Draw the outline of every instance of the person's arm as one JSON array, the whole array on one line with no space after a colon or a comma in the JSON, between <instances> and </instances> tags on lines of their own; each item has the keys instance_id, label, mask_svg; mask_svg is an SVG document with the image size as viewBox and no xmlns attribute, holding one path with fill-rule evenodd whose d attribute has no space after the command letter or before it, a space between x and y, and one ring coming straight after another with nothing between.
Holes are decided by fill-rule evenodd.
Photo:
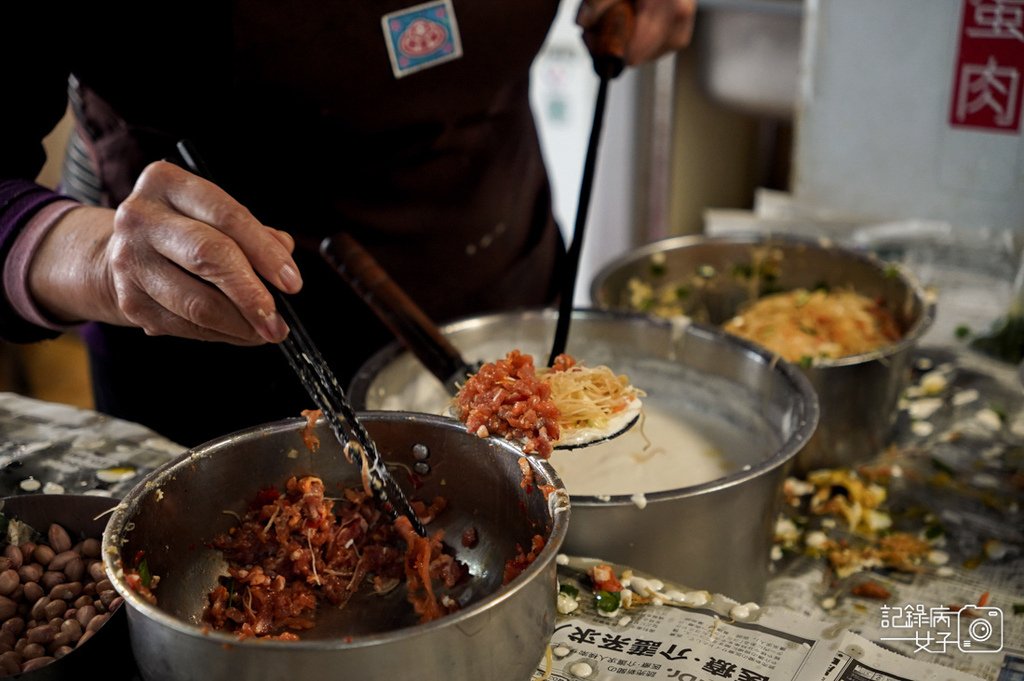
<instances>
[{"instance_id":1,"label":"person's arm","mask_svg":"<svg viewBox=\"0 0 1024 681\"><path fill-rule=\"evenodd\" d=\"M296 292L302 283L291 255L293 243L289 235L265 226L218 187L166 162L153 163L142 173L129 197L115 210L81 206L47 219L40 213L63 197L32 182L46 161L42 141L65 112L71 59L82 42L73 21L51 22L52 9L44 3L15 3L8 19L24 33L25 41L0 41L0 62L5 65L0 123L0 262L4 281L15 274L8 270L12 249L19 244L17 268L23 275L17 296L27 296L38 318L31 321L12 304L7 283L0 299L0 337L23 343L56 336L65 325L94 320L139 327L150 333L249 344L281 340L288 330L275 312L273 298L255 273L286 292ZM18 239L32 226L31 239ZM40 47L26 54L26 43Z\"/></svg>"},{"instance_id":2,"label":"person's arm","mask_svg":"<svg viewBox=\"0 0 1024 681\"><path fill-rule=\"evenodd\" d=\"M261 224L246 209L217 186L167 162L155 162L145 169L128 198L115 210L85 206L71 210L53 225L34 253L28 272L28 289L39 307L55 320L66 323L92 320L140 327L151 335L169 335L246 345L280 341L288 330L276 312L273 298L257 276L257 271L272 285L292 294L301 288L301 279L291 255L294 243L288 234Z\"/></svg>"},{"instance_id":3,"label":"person's arm","mask_svg":"<svg viewBox=\"0 0 1024 681\"><path fill-rule=\"evenodd\" d=\"M63 202L60 195L31 181L18 178L0 179L0 279L4 286L4 294L0 296L0 337L10 342L24 343L53 338L61 333L60 325L41 323L40 316L24 312L27 308L35 312L26 287L28 261L40 238L44 235L50 218L59 218L53 212L54 207Z\"/></svg>"},{"instance_id":4,"label":"person's arm","mask_svg":"<svg viewBox=\"0 0 1024 681\"><path fill-rule=\"evenodd\" d=\"M68 29L63 22L46 21L39 3L15 3L6 17L10 26L16 27L23 40L0 40L0 63L4 63L4 78L0 90L4 103L0 110L0 243L0 277L6 284L13 276L8 267L14 245L25 246L28 239L21 237L28 226L40 227L40 221L34 219L38 214L63 198L57 193L33 182L47 160L42 140L54 127L66 110L68 73L63 49L66 43L63 31ZM0 295L0 337L13 342L31 342L57 336L60 332L56 327L39 325L21 314L8 295ZM37 28L45 32L46 40L30 32ZM38 45L40 49L26 50L25 45ZM24 260L15 265L24 268Z\"/></svg>"},{"instance_id":5,"label":"person's arm","mask_svg":"<svg viewBox=\"0 0 1024 681\"><path fill-rule=\"evenodd\" d=\"M635 18L633 35L627 44L625 59L626 64L635 65L652 61L667 53L686 47L691 41L696 13L697 0L635 0ZM609 8L619 2L632 0L582 0L577 15L577 24L585 30L592 28Z\"/></svg>"}]
</instances>

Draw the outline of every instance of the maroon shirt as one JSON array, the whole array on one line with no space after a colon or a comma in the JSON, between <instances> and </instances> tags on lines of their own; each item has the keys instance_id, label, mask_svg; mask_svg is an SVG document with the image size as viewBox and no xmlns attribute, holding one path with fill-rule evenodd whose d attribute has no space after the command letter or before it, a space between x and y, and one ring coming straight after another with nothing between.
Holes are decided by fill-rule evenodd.
<instances>
[{"instance_id":1,"label":"maroon shirt","mask_svg":"<svg viewBox=\"0 0 1024 681\"><path fill-rule=\"evenodd\" d=\"M306 283L294 306L344 383L365 358L393 338L314 251L323 237L342 230L355 235L435 321L552 301L552 274L562 249L552 216L548 186L528 100L529 69L558 7L554 0L523 0L505 3L454 0L464 57L400 78L393 77L381 23L382 15L419 3L240 0L236 3L187 1L156 9L148 3L127 3L115 9L106 3L79 3L55 49L38 63L21 60L11 99L24 106L1 114L0 141L15 153L0 158L0 178L32 178L42 163L36 142L62 113L67 75L76 78L81 128L91 145L106 204L114 206L127 195L147 162L172 156L175 141L188 136L203 153L218 182L266 223L292 232L300 243L299 263ZM247 348L147 336L138 330L96 325L88 330L98 408L141 422L186 445L238 428L295 415L311 404L275 347ZM0 195L0 222L7 244L31 211L10 212ZM30 341L28 335L0 311L5 336ZM46 26L41 17L25 26Z\"/></svg>"}]
</instances>

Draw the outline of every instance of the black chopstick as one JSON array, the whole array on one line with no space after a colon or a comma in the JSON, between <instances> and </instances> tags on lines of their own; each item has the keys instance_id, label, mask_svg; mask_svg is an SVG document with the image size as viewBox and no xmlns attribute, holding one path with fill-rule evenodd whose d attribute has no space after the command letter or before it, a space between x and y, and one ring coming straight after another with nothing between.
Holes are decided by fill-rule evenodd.
<instances>
[{"instance_id":1,"label":"black chopstick","mask_svg":"<svg viewBox=\"0 0 1024 681\"><path fill-rule=\"evenodd\" d=\"M288 336L278 344L290 365L330 427L347 457L356 457L360 465L366 468L373 493L385 511L394 519L405 515L419 536L426 536L426 531L404 494L388 471L382 460L374 442L357 417L337 379L301 323L284 293L261 277L262 282L272 294L278 313L290 329ZM201 157L187 139L177 143L178 154L191 172L207 179L213 178Z\"/></svg>"},{"instance_id":2,"label":"black chopstick","mask_svg":"<svg viewBox=\"0 0 1024 681\"><path fill-rule=\"evenodd\" d=\"M370 484L375 496L392 518L402 515L407 517L418 534L425 537L426 532L404 494L387 470L373 441L357 417L336 377L324 360L283 294L268 284L274 297L278 312L290 329L290 333L279 345L291 366L323 415L335 436L343 446L346 456L353 455L367 467ZM359 447L352 447L353 441Z\"/></svg>"}]
</instances>

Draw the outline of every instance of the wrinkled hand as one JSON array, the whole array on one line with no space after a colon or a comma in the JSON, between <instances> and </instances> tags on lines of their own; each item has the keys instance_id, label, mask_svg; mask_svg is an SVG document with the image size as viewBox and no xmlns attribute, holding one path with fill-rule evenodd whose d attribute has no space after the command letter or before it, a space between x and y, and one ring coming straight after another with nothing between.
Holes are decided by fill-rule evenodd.
<instances>
[{"instance_id":1,"label":"wrinkled hand","mask_svg":"<svg viewBox=\"0 0 1024 681\"><path fill-rule=\"evenodd\" d=\"M290 294L298 291L303 283L291 255L295 241L286 233L263 225L244 207L217 186L165 161L147 166L132 191L115 212L113 233L106 246L107 264L117 307L128 323L142 328L148 335L168 335L249 345L283 340L288 328L276 313L273 297L256 275L257 271L271 284Z\"/></svg>"},{"instance_id":2,"label":"wrinkled hand","mask_svg":"<svg viewBox=\"0 0 1024 681\"><path fill-rule=\"evenodd\" d=\"M626 45L625 61L628 66L652 61L669 52L681 49L689 44L692 37L697 0L632 0L635 5L634 33ZM585 30L592 29L608 9L619 2L631 0L582 0L577 15L577 24Z\"/></svg>"}]
</instances>

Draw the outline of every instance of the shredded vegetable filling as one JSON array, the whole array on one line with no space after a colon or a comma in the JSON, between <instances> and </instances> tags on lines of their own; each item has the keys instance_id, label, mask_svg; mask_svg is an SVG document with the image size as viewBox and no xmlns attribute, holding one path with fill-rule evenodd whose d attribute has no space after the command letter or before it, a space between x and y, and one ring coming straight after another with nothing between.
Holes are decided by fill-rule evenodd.
<instances>
[{"instance_id":1,"label":"shredded vegetable filling","mask_svg":"<svg viewBox=\"0 0 1024 681\"><path fill-rule=\"evenodd\" d=\"M760 344L790 361L809 362L819 358L836 358L869 352L885 346L899 339L901 335L898 325L892 315L879 302L850 290L796 290L765 296L755 301L724 325L725 330Z\"/></svg>"},{"instance_id":2,"label":"shredded vegetable filling","mask_svg":"<svg viewBox=\"0 0 1024 681\"><path fill-rule=\"evenodd\" d=\"M458 609L458 602L436 595L440 586L451 588L469 574L465 566L443 552L441 531L426 539L418 536L404 517L392 524L365 491L359 488L346 489L337 501L324 496L324 484L318 477L289 478L283 493L274 488L262 490L238 526L214 539L213 545L224 553L230 575L209 594L204 620L215 629L237 633L240 638L258 637L296 640L300 631L313 627L317 608L322 603L342 608L356 591L366 587L383 594L405 581L410 602L423 623ZM411 505L425 523L445 507L445 501L437 497L429 507L415 500Z\"/></svg>"},{"instance_id":3,"label":"shredded vegetable filling","mask_svg":"<svg viewBox=\"0 0 1024 681\"><path fill-rule=\"evenodd\" d=\"M455 398L456 413L470 431L482 437L495 435L523 443L523 452L545 458L549 457L555 444L565 432L581 428L600 428L606 425L611 417L623 411L643 393L630 385L627 377L617 375L606 366L586 367L567 354L559 355L551 368L536 369L532 356L512 349L503 359L483 365L477 373L468 379Z\"/></svg>"}]
</instances>

